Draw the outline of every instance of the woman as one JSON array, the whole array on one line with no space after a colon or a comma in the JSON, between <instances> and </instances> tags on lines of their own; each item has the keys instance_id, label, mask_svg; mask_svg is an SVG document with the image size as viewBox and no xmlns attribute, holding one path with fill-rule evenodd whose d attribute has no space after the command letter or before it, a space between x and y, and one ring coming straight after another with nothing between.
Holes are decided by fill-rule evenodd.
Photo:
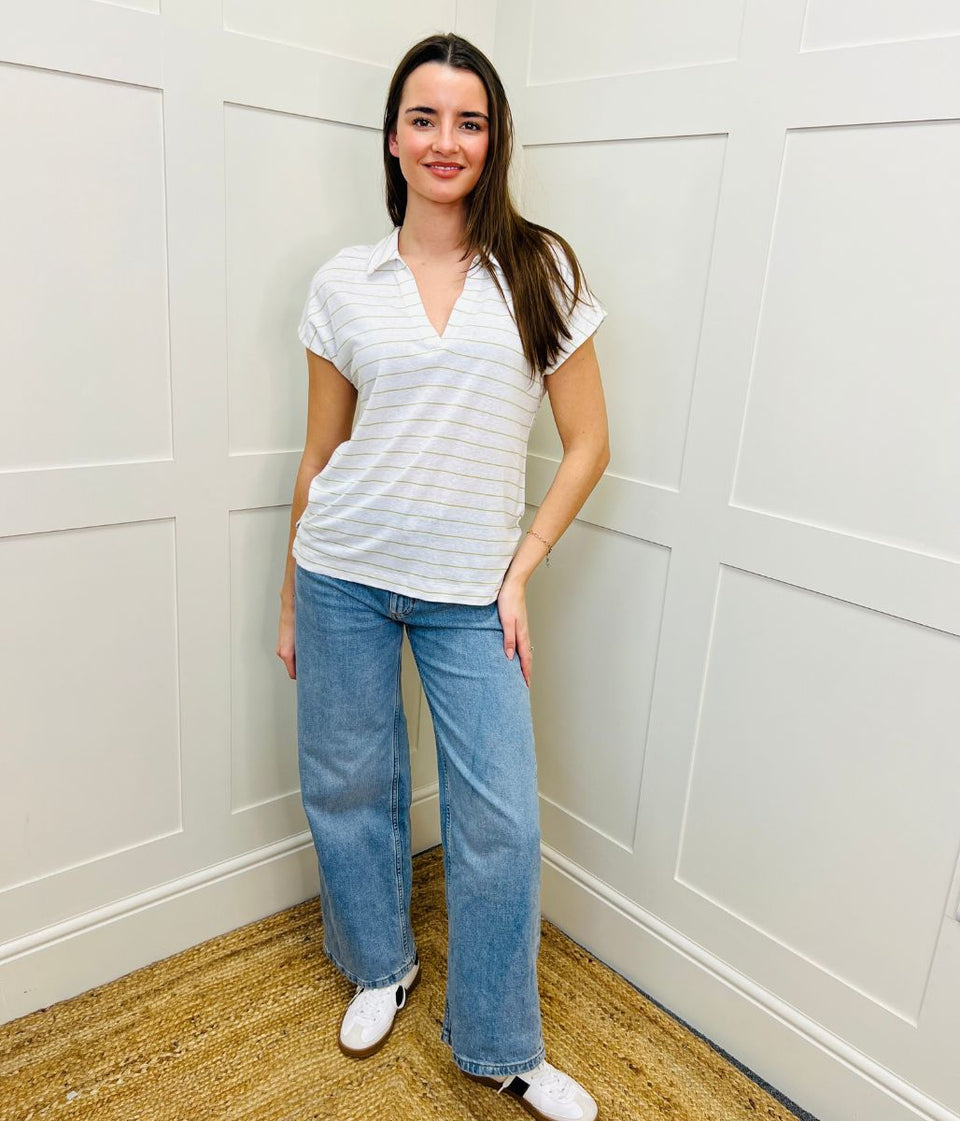
<instances>
[{"instance_id":1,"label":"woman","mask_svg":"<svg viewBox=\"0 0 960 1121\"><path fill-rule=\"evenodd\" d=\"M314 274L298 332L307 349L309 390L306 444L294 491L277 652L297 684L301 793L318 854L325 954L357 988L342 1020L338 1045L347 1055L363 1057L382 1047L421 972L409 914L411 885L409 748L400 688L401 642L406 628L433 719L436 741L449 939L446 997L441 1035L462 1072L514 1095L538 1118L593 1121L597 1103L578 1082L546 1062L535 969L540 944L540 838L536 764L529 695L533 653L525 603L527 580L576 515L609 461L607 421L592 335L607 312L588 295L574 252L560 236L519 216L506 182L513 141L511 116L500 79L483 53L455 34L421 40L402 59L389 88L383 130L388 210L395 229L377 244L344 247ZM565 451L557 475L519 549L527 439L539 405L548 392Z\"/></svg>"}]
</instances>

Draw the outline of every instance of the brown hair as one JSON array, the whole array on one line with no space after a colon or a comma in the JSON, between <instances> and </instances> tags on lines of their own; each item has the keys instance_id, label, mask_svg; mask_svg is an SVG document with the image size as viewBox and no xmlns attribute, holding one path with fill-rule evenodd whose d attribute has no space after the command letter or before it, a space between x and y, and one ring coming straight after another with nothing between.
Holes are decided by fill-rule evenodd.
<instances>
[{"instance_id":1,"label":"brown hair","mask_svg":"<svg viewBox=\"0 0 960 1121\"><path fill-rule=\"evenodd\" d=\"M590 292L578 260L569 243L556 232L522 217L511 199L508 177L514 142L513 120L502 82L488 58L469 41L453 33L434 34L411 46L396 68L389 87L383 119L383 151L386 179L386 204L394 226L403 225L407 201L407 186L398 159L389 152L389 134L397 129L401 96L406 78L420 65L434 61L475 73L483 83L488 97L489 143L484 168L475 187L466 198L467 213L464 240L468 250L479 254L483 265L489 266L488 254L492 253L500 264L513 297L515 316L525 356L529 363L534 380L561 355L561 338L572 338L565 321L584 288ZM573 280L572 293L555 257L558 247L566 254ZM560 292L573 296L561 307ZM495 268L490 272L503 296Z\"/></svg>"}]
</instances>

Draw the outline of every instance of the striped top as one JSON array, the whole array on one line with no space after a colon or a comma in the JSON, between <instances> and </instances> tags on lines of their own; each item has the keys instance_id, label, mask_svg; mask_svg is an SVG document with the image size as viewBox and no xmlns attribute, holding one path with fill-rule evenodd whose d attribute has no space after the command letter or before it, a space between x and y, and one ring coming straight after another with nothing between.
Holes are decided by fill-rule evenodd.
<instances>
[{"instance_id":1,"label":"striped top","mask_svg":"<svg viewBox=\"0 0 960 1121\"><path fill-rule=\"evenodd\" d=\"M297 334L307 348L328 360L358 389L357 409L351 437L336 448L326 465L311 481L307 505L297 526L292 555L303 568L425 600L483 605L494 602L521 535L520 521L524 511L526 453L529 433L546 390L542 381L531 381L501 264L490 258L508 298L506 305L491 276L475 255L443 334L439 336L427 317L413 273L398 252L399 226L376 244L345 247L320 267L312 278ZM567 321L572 334L548 375L594 332L608 313L586 291ZM573 279L564 253L556 252L567 281Z\"/></svg>"}]
</instances>

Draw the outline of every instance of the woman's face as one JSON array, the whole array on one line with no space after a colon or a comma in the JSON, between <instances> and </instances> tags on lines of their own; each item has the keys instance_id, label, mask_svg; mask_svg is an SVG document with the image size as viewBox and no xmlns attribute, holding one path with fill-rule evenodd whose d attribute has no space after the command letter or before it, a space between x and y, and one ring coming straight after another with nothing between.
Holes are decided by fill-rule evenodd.
<instances>
[{"instance_id":1,"label":"woman's face","mask_svg":"<svg viewBox=\"0 0 960 1121\"><path fill-rule=\"evenodd\" d=\"M389 137L389 151L398 159L409 192L415 192L431 202L460 203L478 182L486 159L489 137L487 96L483 83L475 73L438 62L429 62L418 67L407 77L401 98L396 129ZM432 165L456 165L455 171L431 170Z\"/></svg>"}]
</instances>

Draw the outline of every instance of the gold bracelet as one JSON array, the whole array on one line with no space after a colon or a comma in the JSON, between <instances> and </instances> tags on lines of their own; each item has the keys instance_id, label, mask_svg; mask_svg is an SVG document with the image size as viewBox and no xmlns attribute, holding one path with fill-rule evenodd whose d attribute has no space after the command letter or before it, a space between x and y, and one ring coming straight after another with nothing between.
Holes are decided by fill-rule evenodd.
<instances>
[{"instance_id":1,"label":"gold bracelet","mask_svg":"<svg viewBox=\"0 0 960 1121\"><path fill-rule=\"evenodd\" d=\"M546 565L549 566L549 558L550 552L553 546L544 538L534 530L531 529L526 532L533 535L547 545L547 552L545 557Z\"/></svg>"}]
</instances>

